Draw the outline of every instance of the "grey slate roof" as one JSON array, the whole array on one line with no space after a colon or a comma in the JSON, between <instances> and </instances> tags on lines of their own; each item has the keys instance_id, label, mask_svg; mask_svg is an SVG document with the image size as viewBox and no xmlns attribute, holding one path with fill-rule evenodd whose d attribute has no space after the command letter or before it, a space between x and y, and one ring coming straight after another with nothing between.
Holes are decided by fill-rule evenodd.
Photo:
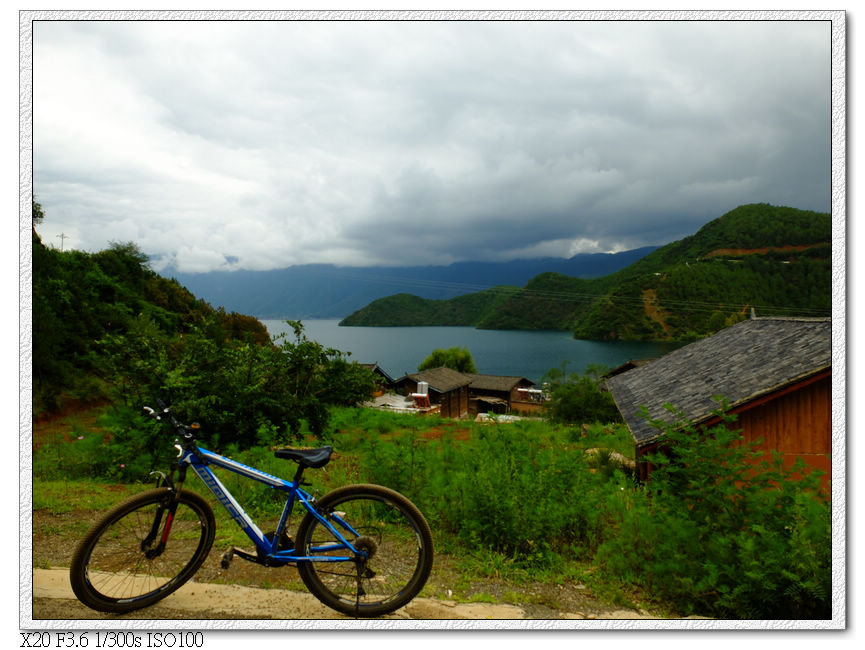
<instances>
[{"instance_id":1,"label":"grey slate roof","mask_svg":"<svg viewBox=\"0 0 865 650\"><path fill-rule=\"evenodd\" d=\"M504 392L508 392L520 384L534 385L532 381L524 377L516 376L505 376L481 374L474 374L464 373L471 381L470 388L480 390L487 390Z\"/></svg>"},{"instance_id":2,"label":"grey slate roof","mask_svg":"<svg viewBox=\"0 0 865 650\"><path fill-rule=\"evenodd\" d=\"M438 368L426 370L416 373L406 375L403 379L408 378L414 381L426 381L429 385L430 389L443 393L468 385L471 381L470 377L449 368L443 366Z\"/></svg>"},{"instance_id":3,"label":"grey slate roof","mask_svg":"<svg viewBox=\"0 0 865 650\"><path fill-rule=\"evenodd\" d=\"M366 368L375 373L376 372L386 379L390 384L394 383L393 378L377 363L362 363L358 365Z\"/></svg>"},{"instance_id":4,"label":"grey slate roof","mask_svg":"<svg viewBox=\"0 0 865 650\"><path fill-rule=\"evenodd\" d=\"M826 319L757 318L738 323L712 336L687 345L652 362L609 379L607 385L638 446L650 443L661 434L640 415L640 406L647 406L650 419L674 422L674 416L663 407L669 403L694 423L708 419L719 406L712 396L726 397L731 409L831 367L831 321Z\"/></svg>"}]
</instances>

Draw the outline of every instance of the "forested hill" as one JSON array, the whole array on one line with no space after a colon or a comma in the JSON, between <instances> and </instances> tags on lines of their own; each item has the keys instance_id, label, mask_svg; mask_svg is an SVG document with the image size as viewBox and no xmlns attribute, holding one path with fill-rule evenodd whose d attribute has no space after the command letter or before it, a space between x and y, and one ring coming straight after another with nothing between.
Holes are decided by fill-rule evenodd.
<instances>
[{"instance_id":1,"label":"forested hill","mask_svg":"<svg viewBox=\"0 0 865 650\"><path fill-rule=\"evenodd\" d=\"M752 307L760 316L829 316L831 311L831 215L760 203L741 206L707 224L695 234L657 249L628 267L610 275L594 279L575 278L556 273L544 273L532 279L525 287L501 287L461 298L461 302L412 299L404 294L378 300L341 321L343 325L385 326L390 325L457 325L491 329L549 329L573 331L577 339L678 340L704 336L746 317ZM403 306L414 305L409 317Z\"/></svg>"},{"instance_id":2,"label":"forested hill","mask_svg":"<svg viewBox=\"0 0 865 650\"><path fill-rule=\"evenodd\" d=\"M197 328L206 330L207 338L217 346L229 340L250 341L259 344L271 342L266 328L255 318L214 308L196 297L177 282L158 275L147 266L147 258L134 243L114 243L107 249L94 254L73 250L62 252L46 247L34 229L33 234L32 321L33 333L32 364L35 410L52 410L64 399L88 400L103 396L105 384L118 381L108 365L109 340L113 337L133 336L138 342L151 342L163 337L188 334ZM146 353L155 358L162 351L154 347ZM119 349L120 356L129 357L131 348Z\"/></svg>"},{"instance_id":3,"label":"forested hill","mask_svg":"<svg viewBox=\"0 0 865 650\"><path fill-rule=\"evenodd\" d=\"M302 437L304 428L318 435L326 429L330 406L351 405L371 399L375 385L374 374L342 353L306 338L301 322L289 322L295 335L271 339L264 325L254 317L214 308L175 281L161 276L149 268L147 256L133 243L114 243L107 249L93 254L76 250L60 251L44 246L34 227L45 217L34 199L32 322L33 415L39 417L81 404L110 403L105 427L112 437L111 454L99 435L75 457L92 453L110 468L110 475L142 478L161 465L155 443L165 435L139 414L143 404L155 405L156 397L166 402L181 421L198 421L211 449L219 450L223 446L284 445Z\"/></svg>"}]
</instances>

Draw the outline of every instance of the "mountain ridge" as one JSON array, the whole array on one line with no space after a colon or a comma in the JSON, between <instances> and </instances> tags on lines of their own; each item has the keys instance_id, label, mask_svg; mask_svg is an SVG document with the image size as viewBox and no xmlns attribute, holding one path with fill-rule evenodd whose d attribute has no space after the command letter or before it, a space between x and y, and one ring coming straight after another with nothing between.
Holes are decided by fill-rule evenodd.
<instances>
[{"instance_id":1,"label":"mountain ridge","mask_svg":"<svg viewBox=\"0 0 865 650\"><path fill-rule=\"evenodd\" d=\"M343 267L327 264L300 265L267 271L216 271L205 273L184 273L169 269L161 271L162 275L173 278L197 296L229 311L247 314L264 319L283 319L343 318L374 300L394 294L394 289L404 287L424 299L449 299L501 285L522 286L532 278L545 271L553 271L579 277L600 277L625 267L654 250L658 246L648 246L618 253L585 253L566 258L552 258L520 259L507 262L459 262L444 266L388 267Z\"/></svg>"},{"instance_id":2,"label":"mountain ridge","mask_svg":"<svg viewBox=\"0 0 865 650\"><path fill-rule=\"evenodd\" d=\"M741 206L704 225L694 234L657 249L624 268L601 278L576 278L549 271L532 278L524 287L498 288L499 299L494 301L486 294L482 299L483 305L471 306L472 296L465 296L459 311L445 301L425 303L426 314L415 310L413 325L458 325L489 329L546 329L572 331L577 338L600 340L685 340L707 335L746 316L749 308L757 308L764 315L828 315L831 311L831 215L762 203ZM373 302L340 322L344 325L385 326L391 323L396 303L384 298Z\"/></svg>"}]
</instances>

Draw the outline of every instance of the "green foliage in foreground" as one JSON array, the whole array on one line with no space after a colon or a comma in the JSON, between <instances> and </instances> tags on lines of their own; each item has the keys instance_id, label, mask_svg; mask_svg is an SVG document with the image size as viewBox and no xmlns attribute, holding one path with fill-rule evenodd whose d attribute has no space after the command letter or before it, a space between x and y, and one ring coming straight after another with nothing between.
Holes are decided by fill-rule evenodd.
<instances>
[{"instance_id":1,"label":"green foliage in foreground","mask_svg":"<svg viewBox=\"0 0 865 650\"><path fill-rule=\"evenodd\" d=\"M647 486L638 485L623 467L612 466L587 448L628 447L625 427L591 427L587 439L571 428L531 420L508 424L478 424L391 414L363 409L337 408L323 435L339 452L328 468L308 475L320 494L347 482L377 482L403 492L421 508L433 527L438 548L493 571L540 580L577 579L605 595L640 591L643 596L674 608L678 613L727 618L828 618L831 614L831 553L830 504L818 491L818 477L812 474L799 481L777 461L764 462L757 473L754 452L743 444L740 434L722 425L700 435L689 423L663 428L670 451L653 459L658 468ZM270 489L244 481L228 485L256 517L278 517L278 505ZM278 475L290 474L293 465L275 459L265 446L229 451L238 460ZM49 480L72 467L61 452L47 445L35 455L34 475ZM112 446L93 443L78 452L81 462L90 453L107 453ZM322 437L306 437L308 444L320 444ZM70 449L85 441L77 439L63 446Z\"/></svg>"},{"instance_id":2,"label":"green foliage in foreground","mask_svg":"<svg viewBox=\"0 0 865 650\"><path fill-rule=\"evenodd\" d=\"M760 471L754 472L755 453L743 443L740 433L721 425L702 435L687 423L665 429L672 452L655 460L659 467L647 486L636 485L624 471L603 472L592 465L592 457L559 429L538 430L526 423L480 428L465 442L447 436L430 442L413 433L384 440L372 435L361 447L359 457L371 480L392 485L408 494L430 518L435 528L457 538L464 552L485 548L508 558L513 566L541 572L563 572L575 560L598 566L597 581L639 588L685 613L725 618L827 618L831 616L830 505L820 494L817 474L798 481L779 461L760 461Z\"/></svg>"},{"instance_id":3,"label":"green foliage in foreground","mask_svg":"<svg viewBox=\"0 0 865 650\"><path fill-rule=\"evenodd\" d=\"M373 373L357 363L350 362L345 354L307 339L300 322L288 321L294 332L294 339L279 338L276 345L258 345L214 338L205 328L193 328L185 335L166 336L146 321L138 321L129 335L110 337L105 341L107 363L111 363L111 375L117 378L114 390L121 402L135 409L152 402L158 397L166 401L180 421L200 423L214 449L235 445L241 448L278 441L286 442L299 437L303 422L314 434L325 431L330 406L352 405L370 398L375 386Z\"/></svg>"},{"instance_id":4,"label":"green foliage in foreground","mask_svg":"<svg viewBox=\"0 0 865 650\"><path fill-rule=\"evenodd\" d=\"M609 511L616 533L608 535L597 548L595 559L607 574L645 588L677 606L685 614L700 613L722 618L831 618L831 538L830 503L820 492L819 473L806 473L804 463L786 470L780 457L768 458L743 442L740 432L729 427L732 419L704 433L681 417L675 426L654 425L665 432L666 450L650 458L655 467L647 489L640 489L625 500L611 501ZM804 472L805 479L794 479L795 472Z\"/></svg>"}]
</instances>

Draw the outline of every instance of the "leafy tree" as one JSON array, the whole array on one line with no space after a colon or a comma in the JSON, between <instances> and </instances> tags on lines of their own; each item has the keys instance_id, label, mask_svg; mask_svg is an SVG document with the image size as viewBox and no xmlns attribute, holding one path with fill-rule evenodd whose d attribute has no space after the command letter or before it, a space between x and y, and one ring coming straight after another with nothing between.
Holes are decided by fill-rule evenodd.
<instances>
[{"instance_id":1,"label":"leafy tree","mask_svg":"<svg viewBox=\"0 0 865 650\"><path fill-rule=\"evenodd\" d=\"M44 218L44 213L41 205L36 200L35 193L32 198L32 219L34 226L42 222Z\"/></svg>"},{"instance_id":2,"label":"leafy tree","mask_svg":"<svg viewBox=\"0 0 865 650\"><path fill-rule=\"evenodd\" d=\"M108 336L104 342L107 376L113 377L114 397L128 405L144 405L159 396L170 404L180 419L200 422L205 439L214 446L236 445L242 449L260 443L284 442L300 435L304 421L314 434L325 432L331 405L354 405L371 397L375 384L372 372L356 363L350 363L345 354L307 339L300 322L289 321L294 331L294 339L281 338L274 344L257 345L253 341L214 336L212 332L222 333L222 320L217 312L183 334L166 335L146 317L139 317L127 335Z\"/></svg>"},{"instance_id":3,"label":"leafy tree","mask_svg":"<svg viewBox=\"0 0 865 650\"><path fill-rule=\"evenodd\" d=\"M586 374L566 373L566 363L562 368L551 370L543 379L550 387L550 398L547 404L547 416L553 422L568 424L621 422L621 416L610 394L600 389L600 377L605 369L600 366L593 365L587 368Z\"/></svg>"},{"instance_id":4,"label":"leafy tree","mask_svg":"<svg viewBox=\"0 0 865 650\"><path fill-rule=\"evenodd\" d=\"M478 371L470 351L465 347L452 347L447 349L434 349L432 353L422 361L418 367L418 371L440 367L444 366L463 373L477 373Z\"/></svg>"}]
</instances>

